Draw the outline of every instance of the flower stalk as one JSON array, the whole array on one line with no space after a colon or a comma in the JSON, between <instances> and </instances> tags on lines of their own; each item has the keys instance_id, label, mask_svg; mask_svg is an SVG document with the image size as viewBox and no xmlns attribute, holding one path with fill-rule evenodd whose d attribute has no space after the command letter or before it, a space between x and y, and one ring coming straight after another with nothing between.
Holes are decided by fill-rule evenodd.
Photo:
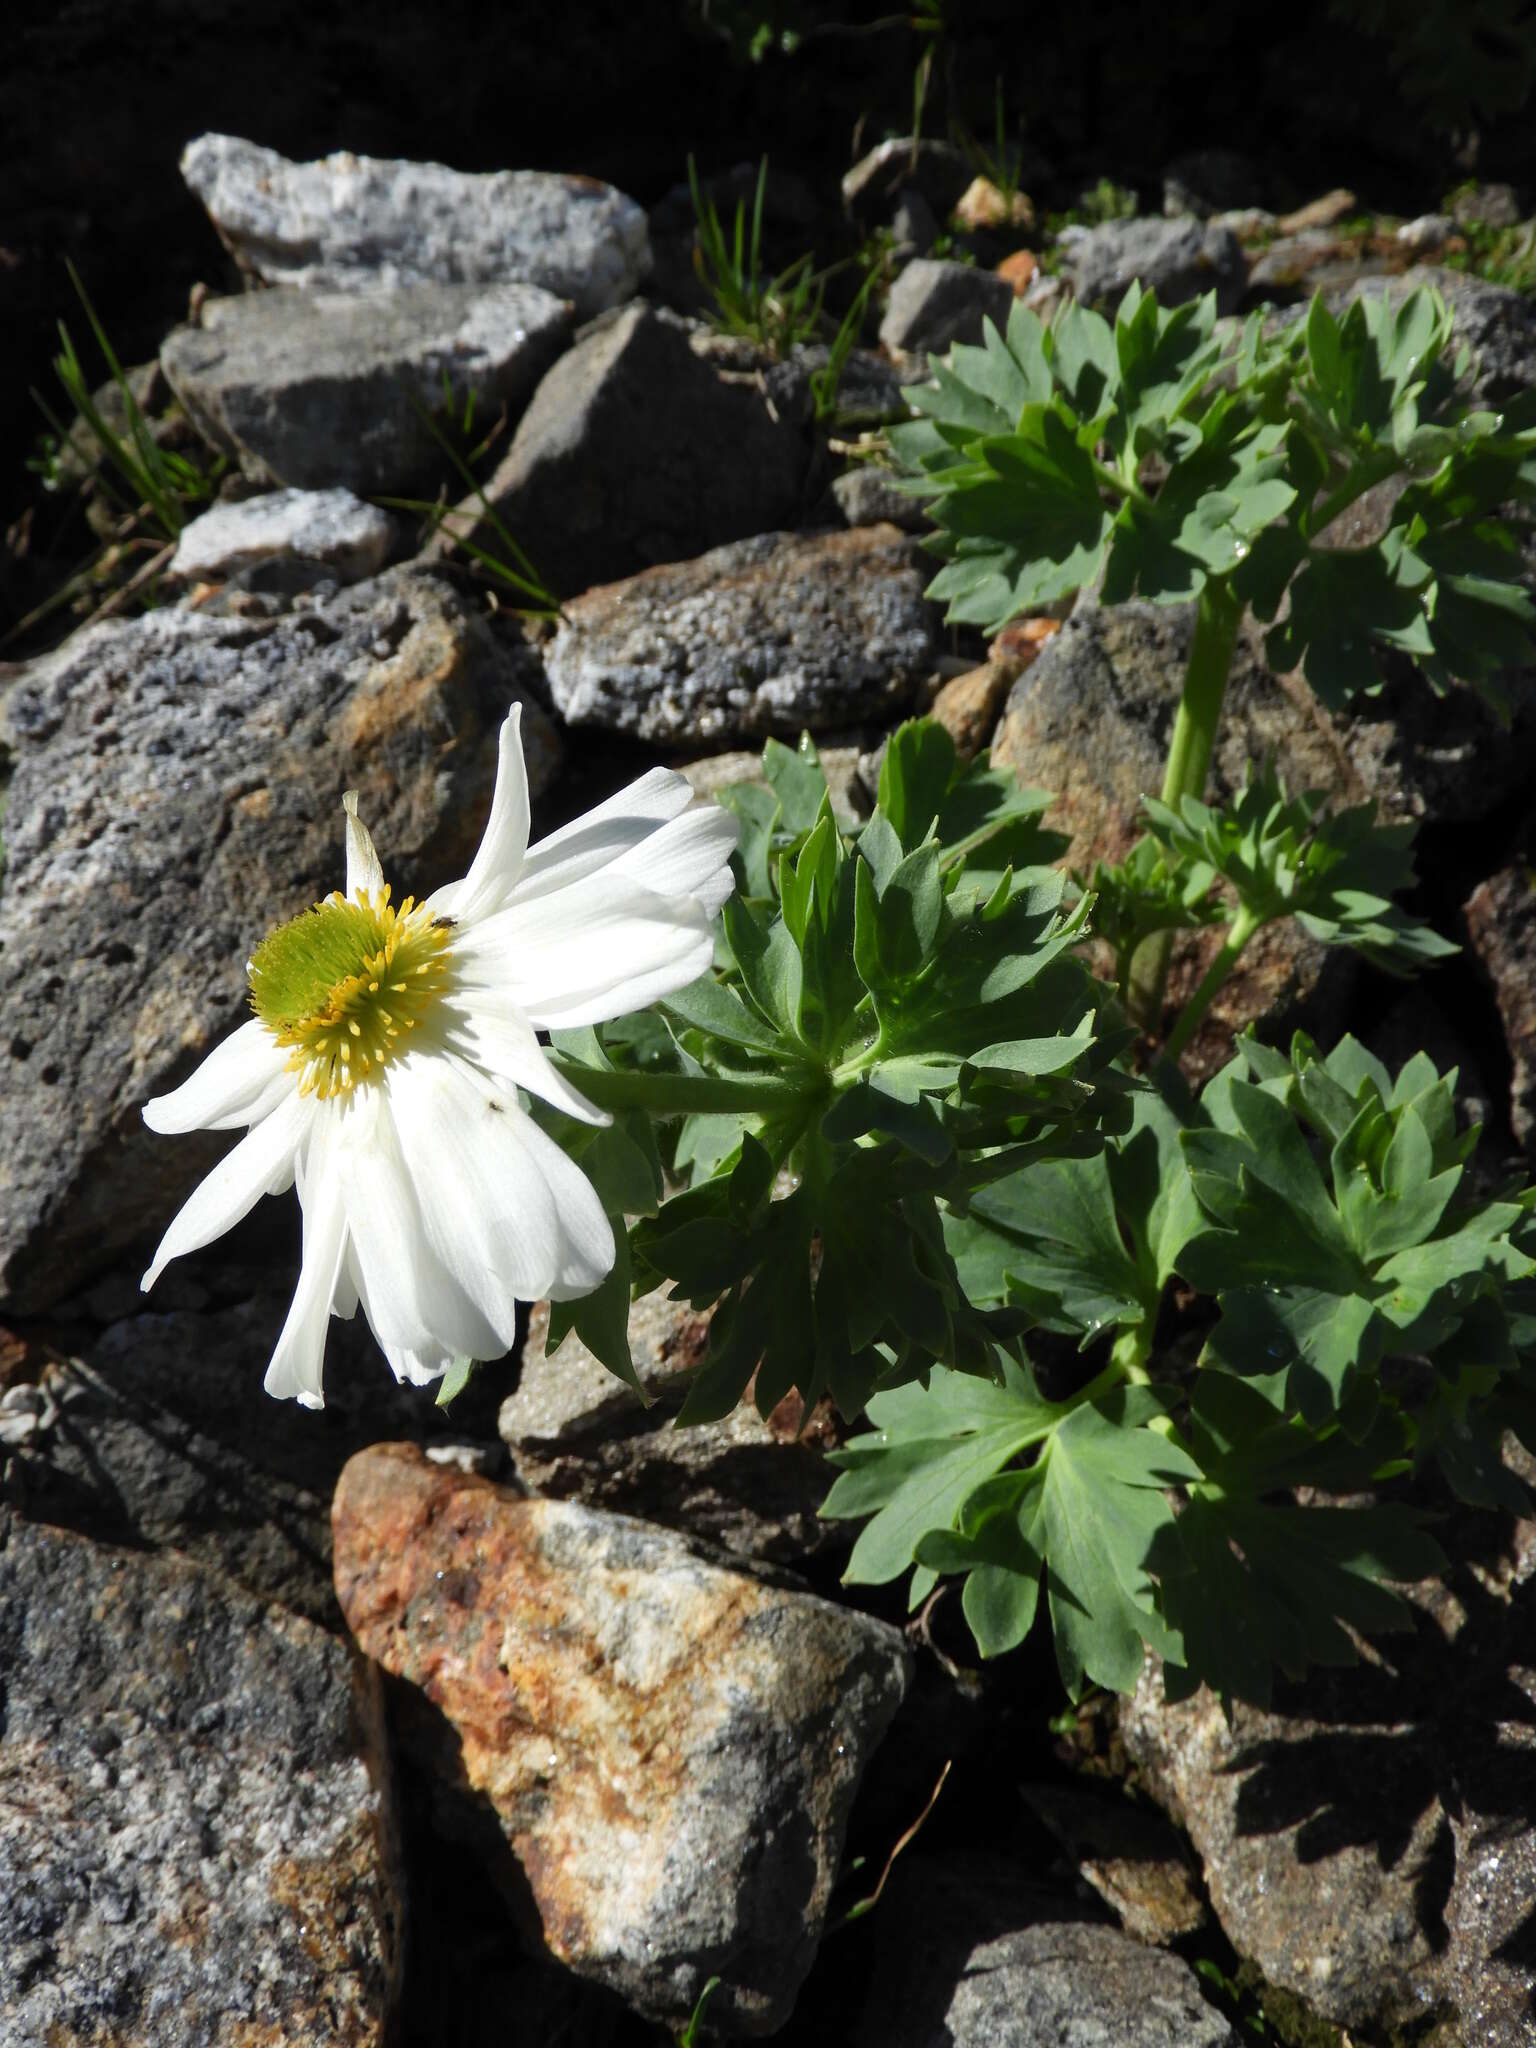
<instances>
[{"instance_id":1,"label":"flower stalk","mask_svg":"<svg viewBox=\"0 0 1536 2048\"><path fill-rule=\"evenodd\" d=\"M1219 726L1243 606L1227 579L1208 577L1197 600L1195 627L1169 750L1161 794L1163 803L1176 810L1184 796L1202 797ZM1145 941L1132 960L1128 996L1132 1017L1145 1028L1155 1028L1160 1016L1172 944L1172 933L1164 930Z\"/></svg>"}]
</instances>

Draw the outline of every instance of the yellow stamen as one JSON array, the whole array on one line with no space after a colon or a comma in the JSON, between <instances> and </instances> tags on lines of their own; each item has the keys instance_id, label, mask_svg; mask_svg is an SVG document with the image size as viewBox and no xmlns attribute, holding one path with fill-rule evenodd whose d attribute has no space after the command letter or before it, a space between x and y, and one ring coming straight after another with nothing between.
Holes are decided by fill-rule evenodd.
<instances>
[{"instance_id":1,"label":"yellow stamen","mask_svg":"<svg viewBox=\"0 0 1536 2048\"><path fill-rule=\"evenodd\" d=\"M379 1072L401 1049L448 984L451 972L448 925L437 922L409 896L397 910L387 885L374 896L361 891L350 901L339 891L269 936L255 952L249 967L252 1007L281 1045L292 1048L289 1069L299 1076L299 1093L324 1098L350 1092L358 1082ZM390 1009L379 999L386 986L392 996ZM402 978L384 981L389 970Z\"/></svg>"}]
</instances>

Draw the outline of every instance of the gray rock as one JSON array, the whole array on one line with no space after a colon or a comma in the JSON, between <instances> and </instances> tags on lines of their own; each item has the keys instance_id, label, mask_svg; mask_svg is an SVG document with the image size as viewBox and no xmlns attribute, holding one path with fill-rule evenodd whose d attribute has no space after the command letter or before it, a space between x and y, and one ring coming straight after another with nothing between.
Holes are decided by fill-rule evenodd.
<instances>
[{"instance_id":1,"label":"gray rock","mask_svg":"<svg viewBox=\"0 0 1536 2048\"><path fill-rule=\"evenodd\" d=\"M1458 1563L1449 1580L1406 1589L1416 1611L1413 1633L1383 1639L1366 1663L1285 1687L1271 1712L1237 1704L1231 1723L1206 1692L1170 1708L1152 1669L1120 1711L1120 1731L1148 1789L1185 1825L1202 1860L1211 1903L1236 1950L1334 2024L1375 2035L1450 2008L1462 2039L1484 2048L1525 2048L1536 2011L1536 1961L1528 1935L1536 1852L1536 1667L1530 1619L1530 1585L1536 1566L1536 1524L1465 1513L1436 1533Z\"/></svg>"},{"instance_id":2,"label":"gray rock","mask_svg":"<svg viewBox=\"0 0 1536 2048\"><path fill-rule=\"evenodd\" d=\"M922 500L902 490L896 473L878 464L860 463L837 476L831 487L832 495L849 528L889 523L917 536L932 530L932 521Z\"/></svg>"},{"instance_id":3,"label":"gray rock","mask_svg":"<svg viewBox=\"0 0 1536 2048\"><path fill-rule=\"evenodd\" d=\"M1498 403L1536 387L1536 305L1528 295L1467 273L1432 265L1417 265L1396 278L1379 282L1371 280L1340 295L1335 307L1365 290L1383 290L1394 302L1419 285L1433 286L1445 297L1453 316L1455 340L1466 345L1476 362L1469 388L1476 400Z\"/></svg>"},{"instance_id":4,"label":"gray rock","mask_svg":"<svg viewBox=\"0 0 1536 2048\"><path fill-rule=\"evenodd\" d=\"M989 271L960 263L922 257L907 264L892 287L880 329L880 341L893 352L943 354L955 341L976 346L983 340L983 319L990 319L1000 331L1005 330L1014 299L1012 286Z\"/></svg>"},{"instance_id":5,"label":"gray rock","mask_svg":"<svg viewBox=\"0 0 1536 2048\"><path fill-rule=\"evenodd\" d=\"M1523 861L1502 869L1479 885L1463 907L1471 953L1491 983L1510 1058L1509 1116L1513 1136L1526 1149L1536 1149L1536 892L1530 866Z\"/></svg>"},{"instance_id":6,"label":"gray rock","mask_svg":"<svg viewBox=\"0 0 1536 2048\"><path fill-rule=\"evenodd\" d=\"M394 545L395 527L388 514L344 489L320 491L283 490L216 506L183 527L167 574L189 581L221 581L277 559L294 558L321 566L339 583L357 582L379 572Z\"/></svg>"},{"instance_id":7,"label":"gray rock","mask_svg":"<svg viewBox=\"0 0 1536 2048\"><path fill-rule=\"evenodd\" d=\"M274 1244L262 1269L230 1265L215 1248L170 1270L147 1303L133 1282L131 1310L99 1332L76 1331L74 1355L57 1355L42 1366L37 1384L14 1387L2 1398L35 1425L11 1446L0 1495L37 1519L136 1549L171 1549L334 1631L341 1624L331 1583L330 1498L346 1457L385 1431L420 1437L462 1436L471 1393L446 1414L419 1391L397 1386L362 1321L332 1323L326 1350L326 1418L318 1425L267 1396L261 1383L297 1278L297 1206L289 1199L262 1212ZM0 1446L7 1440L0 1406Z\"/></svg>"},{"instance_id":8,"label":"gray rock","mask_svg":"<svg viewBox=\"0 0 1536 2048\"><path fill-rule=\"evenodd\" d=\"M547 1348L548 1304L536 1304L523 1350L519 1386L502 1404L498 1424L521 1482L540 1495L619 1512L709 1540L740 1556L790 1565L842 1544L842 1525L821 1520L818 1511L829 1487L830 1473L817 1447L818 1417L806 1431L797 1396L765 1421L748 1401L717 1423L680 1429L673 1426L690 1376L707 1345L710 1317L656 1292L634 1303L628 1323L632 1356L651 1405L647 1406L600 1363L573 1332L552 1354Z\"/></svg>"},{"instance_id":9,"label":"gray rock","mask_svg":"<svg viewBox=\"0 0 1536 2048\"><path fill-rule=\"evenodd\" d=\"M362 294L281 290L207 301L199 325L176 328L162 346L161 361L168 381L198 429L256 481L317 489L340 486L363 493L429 494L451 469L425 417L447 404L458 413L473 393L483 411L518 410L565 341L572 320L570 305L533 285L416 284Z\"/></svg>"},{"instance_id":10,"label":"gray rock","mask_svg":"<svg viewBox=\"0 0 1536 2048\"><path fill-rule=\"evenodd\" d=\"M1514 188L1507 183L1491 182L1473 184L1455 194L1451 204L1452 219L1459 225L1479 224L1495 228L1508 228L1516 225L1522 217L1521 202Z\"/></svg>"},{"instance_id":11,"label":"gray rock","mask_svg":"<svg viewBox=\"0 0 1536 2048\"><path fill-rule=\"evenodd\" d=\"M1241 246L1230 230L1192 219L1142 218L1103 223L1073 243L1066 270L1079 301L1114 309L1134 279L1155 293L1165 308L1214 290L1220 313L1234 312L1247 285L1247 267Z\"/></svg>"},{"instance_id":12,"label":"gray rock","mask_svg":"<svg viewBox=\"0 0 1536 2048\"><path fill-rule=\"evenodd\" d=\"M1386 277L1392 269L1388 256L1356 236L1341 235L1329 226L1315 226L1278 236L1258 253L1249 274L1249 292L1257 298L1276 292L1290 297L1322 291L1331 301L1352 295L1355 289Z\"/></svg>"},{"instance_id":13,"label":"gray rock","mask_svg":"<svg viewBox=\"0 0 1536 2048\"><path fill-rule=\"evenodd\" d=\"M1417 675L1394 675L1364 715L1337 719L1324 712L1299 676L1276 677L1264 666L1260 637L1245 629L1234 663L1210 785L1222 800L1238 789L1250 764L1272 756L1292 792L1326 788L1339 806L1373 799L1387 818L1441 822L1470 821L1523 786L1536 767L1536 722L1522 678L1514 695L1525 704L1506 731L1467 689L1437 699ZM1030 784L1057 792L1052 821L1074 836L1070 860L1079 869L1122 858L1136 837L1140 797L1158 788L1187 657L1192 609L1141 603L1103 608L1088 593L1014 686L995 737L992 756ZM1300 1002L1338 1003L1353 965L1335 951L1325 963L1322 951L1288 924L1261 933L1211 1012L1221 1029L1211 1043L1212 1056L1242 1019L1268 1015L1276 1025ZM1201 971L1211 933L1179 942L1180 973Z\"/></svg>"},{"instance_id":14,"label":"gray rock","mask_svg":"<svg viewBox=\"0 0 1536 2048\"><path fill-rule=\"evenodd\" d=\"M1070 864L1086 875L1096 860L1119 861L1140 834L1140 799L1160 786L1169 732L1181 692L1193 610L1142 603L1102 608L1087 593L1013 686L992 743L993 764L1014 769L1023 783L1056 793L1048 822L1071 835ZM1301 685L1283 685L1267 673L1250 644L1240 644L1213 766L1212 793L1225 800L1239 787L1251 762L1273 756L1292 790L1330 787L1345 801L1364 793L1323 721L1306 705ZM1325 951L1287 922L1266 928L1243 955L1195 1042L1195 1058L1203 1070L1225 1060L1232 1034L1252 1017L1280 1021L1320 1001L1339 1002L1353 963ZM1174 948L1169 1003L1180 1004L1198 983L1220 934L1181 934Z\"/></svg>"},{"instance_id":15,"label":"gray rock","mask_svg":"<svg viewBox=\"0 0 1536 2048\"><path fill-rule=\"evenodd\" d=\"M910 1856L897 1865L875 1923L877 1948L870 1993L853 2048L1238 2048L1238 2035L1206 2002L1189 1965L1084 1917L1083 1908L1026 1886L1017 1868L992 1859Z\"/></svg>"},{"instance_id":16,"label":"gray rock","mask_svg":"<svg viewBox=\"0 0 1536 2048\"><path fill-rule=\"evenodd\" d=\"M937 653L936 612L921 595L927 578L911 541L890 526L823 535L767 534L595 590L568 605L545 663L554 699L569 724L597 726L674 747L831 729L899 713L929 673Z\"/></svg>"},{"instance_id":17,"label":"gray rock","mask_svg":"<svg viewBox=\"0 0 1536 2048\"><path fill-rule=\"evenodd\" d=\"M889 223L903 196L910 191L919 194L940 221L946 220L973 178L975 168L963 150L942 140L893 137L877 145L844 174L841 183L843 203L850 215L865 229Z\"/></svg>"},{"instance_id":18,"label":"gray rock","mask_svg":"<svg viewBox=\"0 0 1536 2048\"><path fill-rule=\"evenodd\" d=\"M1073 1874L1093 1889L1115 1913L1126 1932L1139 1941L1159 1947L1197 1931L1208 1919L1185 1843L1162 1814L1148 1806L1081 1780L1022 1786L1023 1801L1054 1835Z\"/></svg>"},{"instance_id":19,"label":"gray rock","mask_svg":"<svg viewBox=\"0 0 1536 2048\"><path fill-rule=\"evenodd\" d=\"M355 785L395 886L428 887L466 870L489 807L499 722L529 669L523 643L504 640L441 575L395 571L277 620L254 622L168 609L95 626L23 669L5 699L6 739L15 759L4 824L8 859L0 916L6 971L0 1009L0 1292L19 1313L38 1309L84 1284L120 1248L160 1228L228 1141L217 1137L155 1138L139 1120L143 1100L178 1083L245 1008L245 962L255 939L338 884L342 871L341 789ZM523 723L534 789L547 788L557 759L550 725L530 704Z\"/></svg>"},{"instance_id":20,"label":"gray rock","mask_svg":"<svg viewBox=\"0 0 1536 2048\"><path fill-rule=\"evenodd\" d=\"M899 194L890 222L895 250L909 252L912 257L925 257L939 236L940 225L932 207L921 191L908 188Z\"/></svg>"},{"instance_id":21,"label":"gray rock","mask_svg":"<svg viewBox=\"0 0 1536 2048\"><path fill-rule=\"evenodd\" d=\"M314 162L295 163L257 144L228 135L204 134L185 146L181 172L239 262L264 281L315 290L370 291L381 285L527 282L572 302L584 318L630 298L650 265L644 211L616 189L592 178L538 171L460 173L439 164L380 159L340 152Z\"/></svg>"},{"instance_id":22,"label":"gray rock","mask_svg":"<svg viewBox=\"0 0 1536 2048\"><path fill-rule=\"evenodd\" d=\"M1061 2048L1239 2048L1239 2037L1224 2018L1205 2003L1193 1971L1178 1958L1148 1949L1114 1929L1047 1922L975 1946L937 2027L923 2033L898 2021L893 2031L868 2037L898 2048Z\"/></svg>"},{"instance_id":23,"label":"gray rock","mask_svg":"<svg viewBox=\"0 0 1536 2048\"><path fill-rule=\"evenodd\" d=\"M1212 224L1229 229L1245 244L1275 233L1277 225L1276 216L1267 209L1259 207L1246 207L1213 213L1210 217Z\"/></svg>"},{"instance_id":24,"label":"gray rock","mask_svg":"<svg viewBox=\"0 0 1536 2048\"><path fill-rule=\"evenodd\" d=\"M868 349L856 348L849 352L836 385L833 419L844 429L853 424L873 423L906 418L909 413L903 374L885 358ZM815 415L811 376L827 368L831 352L825 344L800 345L781 361L762 364L762 388L775 411L799 421L808 421ZM910 365L905 374L914 375Z\"/></svg>"},{"instance_id":25,"label":"gray rock","mask_svg":"<svg viewBox=\"0 0 1536 2048\"><path fill-rule=\"evenodd\" d=\"M1421 255L1441 249L1454 231L1455 224L1448 216L1441 214L1426 214L1404 222L1396 229L1394 237L1398 244L1414 255Z\"/></svg>"},{"instance_id":26,"label":"gray rock","mask_svg":"<svg viewBox=\"0 0 1536 2048\"><path fill-rule=\"evenodd\" d=\"M1466 390L1474 401L1496 405L1536 386L1536 306L1526 294L1469 273L1423 263L1388 275L1383 262L1361 257L1336 267L1336 274L1329 274L1327 258L1338 246L1332 237L1320 234L1302 268L1285 265L1285 253L1277 243L1255 267L1251 281L1254 287L1304 281L1319 287L1329 308L1338 316L1356 299L1367 294L1382 294L1395 304L1417 287L1432 287L1445 297L1453 318L1452 356L1463 343L1473 359ZM1291 306L1271 316L1278 327L1303 319L1306 308ZM1280 249L1273 270L1264 265Z\"/></svg>"},{"instance_id":27,"label":"gray rock","mask_svg":"<svg viewBox=\"0 0 1536 2048\"><path fill-rule=\"evenodd\" d=\"M5 1714L0 1753L0 1892L7 1904L0 1958L0 2037L8 2043L177 2043L180 2048L222 2048L238 2040L382 2044L392 2023L399 1983L402 1913L376 1679L334 1638L185 1563L117 1552L0 1514L0 1622ZM378 1788L354 1747L355 1712L370 1744Z\"/></svg>"},{"instance_id":28,"label":"gray rock","mask_svg":"<svg viewBox=\"0 0 1536 2048\"><path fill-rule=\"evenodd\" d=\"M511 447L485 488L487 501L560 596L788 523L798 510L807 462L806 440L798 424L770 409L755 373L723 374L694 352L682 325L637 304L591 330L545 377L520 423ZM499 544L474 497L454 514L454 531L493 549Z\"/></svg>"},{"instance_id":29,"label":"gray rock","mask_svg":"<svg viewBox=\"0 0 1536 2048\"><path fill-rule=\"evenodd\" d=\"M785 2022L820 1939L855 1787L907 1688L911 1661L898 1631L766 1577L727 1569L716 1554L639 1522L566 1503L516 1497L482 1479L431 1467L409 1446L379 1445L351 1460L338 1487L334 1511L337 1592L360 1646L399 1678L400 1734L466 1819L494 1826L492 1866L559 1960L672 2027L685 2023L709 1975L722 1979L709 2007L710 2029L733 2036L769 2034Z\"/></svg>"}]
</instances>

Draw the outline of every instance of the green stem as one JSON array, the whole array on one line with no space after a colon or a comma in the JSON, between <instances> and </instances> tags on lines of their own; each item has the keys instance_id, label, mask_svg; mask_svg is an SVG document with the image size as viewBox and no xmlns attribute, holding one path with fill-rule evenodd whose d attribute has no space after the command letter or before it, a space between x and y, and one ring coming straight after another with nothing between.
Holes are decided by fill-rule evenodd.
<instances>
[{"instance_id":1,"label":"green stem","mask_svg":"<svg viewBox=\"0 0 1536 2048\"><path fill-rule=\"evenodd\" d=\"M824 1085L824 1077L811 1077L805 1082L784 1081L769 1076L746 1078L596 1068L550 1053L550 1061L558 1074L595 1106L613 1111L638 1107L659 1115L725 1112L776 1114L814 1099Z\"/></svg>"},{"instance_id":2,"label":"green stem","mask_svg":"<svg viewBox=\"0 0 1536 2048\"><path fill-rule=\"evenodd\" d=\"M1185 1005L1164 1048L1168 1057L1176 1060L1186 1047L1213 999L1230 975L1240 954L1265 921L1241 906L1222 943L1198 986Z\"/></svg>"},{"instance_id":3,"label":"green stem","mask_svg":"<svg viewBox=\"0 0 1536 2048\"><path fill-rule=\"evenodd\" d=\"M1141 507L1150 509L1152 501L1133 478L1128 477L1110 465L1094 460L1093 467L1098 482L1104 487Z\"/></svg>"},{"instance_id":4,"label":"green stem","mask_svg":"<svg viewBox=\"0 0 1536 2048\"><path fill-rule=\"evenodd\" d=\"M1180 705L1175 720L1161 795L1164 804L1177 811L1184 797L1202 797L1219 724L1243 605L1226 581L1208 578L1200 594ZM1133 959L1126 998L1134 1018L1145 1028L1154 1028L1159 1020L1173 934L1165 930L1144 942Z\"/></svg>"},{"instance_id":5,"label":"green stem","mask_svg":"<svg viewBox=\"0 0 1536 2048\"><path fill-rule=\"evenodd\" d=\"M1151 1378L1144 1361L1150 1353L1151 1330L1143 1323L1123 1327L1112 1343L1109 1360L1097 1375L1063 1406L1067 1413L1100 1397L1122 1383L1147 1384Z\"/></svg>"}]
</instances>

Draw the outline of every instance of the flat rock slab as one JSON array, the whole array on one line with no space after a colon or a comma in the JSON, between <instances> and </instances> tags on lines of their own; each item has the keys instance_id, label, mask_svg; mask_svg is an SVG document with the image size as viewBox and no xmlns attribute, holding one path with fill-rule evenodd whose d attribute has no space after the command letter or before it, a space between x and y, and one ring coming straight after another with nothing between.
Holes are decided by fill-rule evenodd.
<instances>
[{"instance_id":1,"label":"flat rock slab","mask_svg":"<svg viewBox=\"0 0 1536 2048\"><path fill-rule=\"evenodd\" d=\"M1413 1633L1383 1638L1368 1662L1283 1687L1269 1712L1237 1703L1231 1724L1208 1692L1169 1707L1152 1668L1120 1711L1120 1732L1149 1789L1186 1827L1202 1860L1211 1903L1235 1949L1331 2022L1372 2037L1436 2012L1454 2015L1460 2038L1481 2048L1524 2048L1536 2016L1536 1959L1529 1935L1536 1865L1536 1643L1530 1596L1536 1565L1536 1523L1461 1512L1453 1531L1436 1530L1457 1566L1449 1580L1406 1589L1416 1611Z\"/></svg>"},{"instance_id":2,"label":"flat rock slab","mask_svg":"<svg viewBox=\"0 0 1536 2048\"><path fill-rule=\"evenodd\" d=\"M1511 1058L1509 1113L1514 1137L1529 1150L1536 1144L1536 885L1530 865L1522 862L1503 869L1478 886L1465 904L1464 913L1472 953L1491 983Z\"/></svg>"},{"instance_id":3,"label":"flat rock slab","mask_svg":"<svg viewBox=\"0 0 1536 2048\"><path fill-rule=\"evenodd\" d=\"M388 1793L376 1790L356 1743L363 1732L385 1785L377 1679L335 1638L183 1562L118 1552L0 1513L0 1647L5 1713L0 1745L0 1894L6 1905L0 1950L0 2035L6 2042L132 2048L255 2048L256 2043L382 2044L398 1993L401 1909Z\"/></svg>"},{"instance_id":4,"label":"flat rock slab","mask_svg":"<svg viewBox=\"0 0 1536 2048\"><path fill-rule=\"evenodd\" d=\"M484 489L485 501L562 598L654 565L694 556L707 548L790 524L798 513L808 462L807 437L788 409L770 403L760 371L724 371L694 349L685 326L638 303L593 326L547 373L519 423L511 446ZM476 495L458 506L446 531L494 551L503 545Z\"/></svg>"},{"instance_id":5,"label":"flat rock slab","mask_svg":"<svg viewBox=\"0 0 1536 2048\"><path fill-rule=\"evenodd\" d=\"M141 1103L172 1086L246 1013L245 961L262 935L338 885L344 873L340 791L355 786L395 889L427 889L466 870L489 810L499 724L527 672L525 649L500 638L443 576L399 570L278 618L256 622L167 609L90 628L23 670L5 700L6 738L15 758L4 821L8 863L0 903L0 1129L0 1295L24 1314L79 1288L118 1249L156 1234L229 1141L221 1136L158 1139L141 1125ZM534 790L549 786L558 756L549 723L529 704L522 723Z\"/></svg>"},{"instance_id":6,"label":"flat rock slab","mask_svg":"<svg viewBox=\"0 0 1536 2048\"><path fill-rule=\"evenodd\" d=\"M445 408L460 415L472 397L487 417L503 406L515 415L564 344L573 323L570 304L532 284L412 284L356 295L288 289L206 301L198 323L173 330L161 347L160 365L186 413L213 446L233 457L254 481L316 490L339 486L361 493L430 494L452 471L429 420Z\"/></svg>"},{"instance_id":7,"label":"flat rock slab","mask_svg":"<svg viewBox=\"0 0 1536 2048\"><path fill-rule=\"evenodd\" d=\"M1195 1973L1181 1959L1144 1946L1119 1930L1090 1920L1072 1901L1029 1888L1022 1872L997 1858L905 1857L899 1887L894 1876L879 1909L871 1990L853 2048L1238 2048L1239 2037L1222 2015L1204 2001Z\"/></svg>"},{"instance_id":8,"label":"flat rock slab","mask_svg":"<svg viewBox=\"0 0 1536 2048\"><path fill-rule=\"evenodd\" d=\"M548 1347L548 1303L533 1306L517 1389L501 1405L498 1425L520 1479L540 1495L621 1512L715 1542L739 1556L791 1566L847 1542L846 1525L821 1519L818 1511L829 1487L828 1469L811 1433L802 1432L799 1398L793 1396L766 1421L747 1400L718 1422L681 1429L673 1426L686 1389L707 1345L711 1317L657 1292L636 1301L629 1315L630 1352L651 1405L615 1378L572 1331L552 1352Z\"/></svg>"},{"instance_id":9,"label":"flat rock slab","mask_svg":"<svg viewBox=\"0 0 1536 2048\"><path fill-rule=\"evenodd\" d=\"M767 534L593 590L569 605L545 662L552 692L568 724L595 726L672 747L832 730L867 720L895 720L931 673L938 651L937 611L922 595L928 575L910 538L883 525L821 535Z\"/></svg>"},{"instance_id":10,"label":"flat rock slab","mask_svg":"<svg viewBox=\"0 0 1536 2048\"><path fill-rule=\"evenodd\" d=\"M573 302L584 318L630 298L650 265L645 213L633 200L594 178L537 171L459 172L438 164L373 158L345 152L300 164L245 139L208 132L186 145L181 172L240 264L265 282L318 290L370 290L379 285L528 282Z\"/></svg>"},{"instance_id":11,"label":"flat rock slab","mask_svg":"<svg viewBox=\"0 0 1536 2048\"><path fill-rule=\"evenodd\" d=\"M708 1977L723 1979L708 2008L712 2029L734 2035L768 2035L785 2022L818 1945L855 1786L905 1692L911 1661L896 1630L796 1590L725 1568L715 1554L647 1524L566 1503L516 1497L489 1482L431 1466L409 1445L380 1445L351 1460L338 1486L334 1509L337 1592L359 1646L409 1685L399 1718L405 1743L446 1782L494 1808L508 1891L531 1908L548 1949L580 1974L609 1985L640 2011L675 2027L685 2023Z\"/></svg>"},{"instance_id":12,"label":"flat rock slab","mask_svg":"<svg viewBox=\"0 0 1536 2048\"><path fill-rule=\"evenodd\" d=\"M316 491L286 489L216 506L183 527L167 575L189 581L221 581L271 562L292 559L320 566L341 584L364 580L382 569L395 542L395 525L387 513L343 488Z\"/></svg>"},{"instance_id":13,"label":"flat rock slab","mask_svg":"<svg viewBox=\"0 0 1536 2048\"><path fill-rule=\"evenodd\" d=\"M1146 217L1104 223L1074 240L1065 269L1079 301L1104 307L1111 315L1133 280L1154 293L1165 308L1215 291L1219 313L1234 312L1247 286L1247 264L1240 243L1230 229L1192 218L1176 219Z\"/></svg>"}]
</instances>

